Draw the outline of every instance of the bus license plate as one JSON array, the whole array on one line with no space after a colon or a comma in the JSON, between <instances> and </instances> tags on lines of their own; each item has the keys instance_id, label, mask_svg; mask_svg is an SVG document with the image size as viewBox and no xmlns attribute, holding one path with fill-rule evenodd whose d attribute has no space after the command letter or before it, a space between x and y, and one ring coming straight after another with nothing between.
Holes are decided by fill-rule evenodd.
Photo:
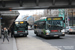
<instances>
[{"instance_id":1,"label":"bus license plate","mask_svg":"<svg viewBox=\"0 0 75 50\"><path fill-rule=\"evenodd\" d=\"M20 34L21 37L23 34Z\"/></svg>"},{"instance_id":2,"label":"bus license plate","mask_svg":"<svg viewBox=\"0 0 75 50\"><path fill-rule=\"evenodd\" d=\"M56 37L59 35L54 35Z\"/></svg>"}]
</instances>

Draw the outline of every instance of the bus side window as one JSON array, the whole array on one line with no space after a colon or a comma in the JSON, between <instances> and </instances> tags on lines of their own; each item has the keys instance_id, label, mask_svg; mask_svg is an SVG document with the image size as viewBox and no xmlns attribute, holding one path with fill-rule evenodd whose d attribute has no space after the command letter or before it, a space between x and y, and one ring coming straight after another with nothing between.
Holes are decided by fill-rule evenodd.
<instances>
[{"instance_id":1,"label":"bus side window","mask_svg":"<svg viewBox=\"0 0 75 50\"><path fill-rule=\"evenodd\" d=\"M45 23L44 21L43 25L47 24Z\"/></svg>"},{"instance_id":2,"label":"bus side window","mask_svg":"<svg viewBox=\"0 0 75 50\"><path fill-rule=\"evenodd\" d=\"M45 29L45 27L46 23L44 22L39 22L39 29Z\"/></svg>"},{"instance_id":3,"label":"bus side window","mask_svg":"<svg viewBox=\"0 0 75 50\"><path fill-rule=\"evenodd\" d=\"M65 20L62 21L65 23Z\"/></svg>"}]
</instances>

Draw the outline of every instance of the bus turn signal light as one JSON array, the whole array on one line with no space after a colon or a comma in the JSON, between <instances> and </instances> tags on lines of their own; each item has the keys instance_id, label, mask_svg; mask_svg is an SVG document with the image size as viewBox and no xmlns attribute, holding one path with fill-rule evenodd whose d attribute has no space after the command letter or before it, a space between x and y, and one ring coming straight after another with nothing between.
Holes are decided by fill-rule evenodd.
<instances>
[{"instance_id":1,"label":"bus turn signal light","mask_svg":"<svg viewBox=\"0 0 75 50\"><path fill-rule=\"evenodd\" d=\"M68 29L71 30L73 29Z\"/></svg>"}]
</instances>

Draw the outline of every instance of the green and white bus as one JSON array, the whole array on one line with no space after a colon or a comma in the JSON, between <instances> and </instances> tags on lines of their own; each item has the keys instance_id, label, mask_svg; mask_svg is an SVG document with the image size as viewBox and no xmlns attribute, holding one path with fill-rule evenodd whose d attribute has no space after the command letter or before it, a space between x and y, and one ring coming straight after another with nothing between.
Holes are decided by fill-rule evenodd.
<instances>
[{"instance_id":1,"label":"green and white bus","mask_svg":"<svg viewBox=\"0 0 75 50\"><path fill-rule=\"evenodd\" d=\"M61 17L46 17L48 18L37 20L39 21L34 22L34 32L36 35L37 36L42 36L47 38L48 37L58 37L59 38L61 36L65 36L65 33L60 30L63 30L64 24L63 18Z\"/></svg>"},{"instance_id":2,"label":"green and white bus","mask_svg":"<svg viewBox=\"0 0 75 50\"><path fill-rule=\"evenodd\" d=\"M28 33L28 27L29 23L28 25L27 21L15 21L14 24L14 36L23 36L27 37Z\"/></svg>"}]
</instances>

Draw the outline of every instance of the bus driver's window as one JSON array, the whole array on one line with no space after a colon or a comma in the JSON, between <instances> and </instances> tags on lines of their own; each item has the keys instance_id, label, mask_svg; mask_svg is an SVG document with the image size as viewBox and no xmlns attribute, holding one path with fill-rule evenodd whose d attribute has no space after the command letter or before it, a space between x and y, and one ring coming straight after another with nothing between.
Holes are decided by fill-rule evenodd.
<instances>
[{"instance_id":1,"label":"bus driver's window","mask_svg":"<svg viewBox=\"0 0 75 50\"><path fill-rule=\"evenodd\" d=\"M51 25L48 26L51 27Z\"/></svg>"},{"instance_id":2,"label":"bus driver's window","mask_svg":"<svg viewBox=\"0 0 75 50\"><path fill-rule=\"evenodd\" d=\"M35 25L34 27L36 30L37 26L37 25Z\"/></svg>"}]
</instances>

